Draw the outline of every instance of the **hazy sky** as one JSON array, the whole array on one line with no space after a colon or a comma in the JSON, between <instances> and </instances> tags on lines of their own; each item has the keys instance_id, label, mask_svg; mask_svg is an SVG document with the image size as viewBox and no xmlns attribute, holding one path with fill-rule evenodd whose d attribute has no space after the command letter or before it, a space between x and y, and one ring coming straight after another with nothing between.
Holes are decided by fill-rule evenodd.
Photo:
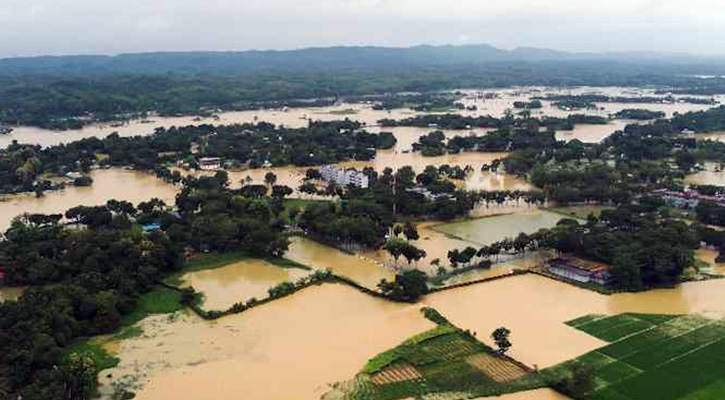
<instances>
[{"instance_id":1,"label":"hazy sky","mask_svg":"<svg viewBox=\"0 0 725 400\"><path fill-rule=\"evenodd\" d=\"M504 48L531 46L573 51L628 51L632 50L707 53L725 53L723 42L725 35L725 1L720 0L417 0L0 0L0 57L48 54L72 54L138 52L144 51L282 49L316 46L353 45L405 46L419 44L466 44L485 43Z\"/></svg>"}]
</instances>

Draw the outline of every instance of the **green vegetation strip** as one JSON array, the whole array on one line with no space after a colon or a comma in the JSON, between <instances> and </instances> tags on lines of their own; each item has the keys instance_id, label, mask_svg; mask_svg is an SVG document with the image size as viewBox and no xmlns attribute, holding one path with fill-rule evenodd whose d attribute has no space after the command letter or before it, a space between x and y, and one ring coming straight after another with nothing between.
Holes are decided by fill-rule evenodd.
<instances>
[{"instance_id":1,"label":"green vegetation strip","mask_svg":"<svg viewBox=\"0 0 725 400\"><path fill-rule=\"evenodd\" d=\"M695 315L680 316L635 314L622 314L608 317L586 316L566 323L603 340L611 340L612 344L586 354L576 359L542 371L544 378L561 390L567 391L575 386L562 383L574 364L590 366L593 376L593 385L583 392L569 393L574 398L600 400L699 400L725 398L725 321L708 319Z\"/></svg>"}]
</instances>

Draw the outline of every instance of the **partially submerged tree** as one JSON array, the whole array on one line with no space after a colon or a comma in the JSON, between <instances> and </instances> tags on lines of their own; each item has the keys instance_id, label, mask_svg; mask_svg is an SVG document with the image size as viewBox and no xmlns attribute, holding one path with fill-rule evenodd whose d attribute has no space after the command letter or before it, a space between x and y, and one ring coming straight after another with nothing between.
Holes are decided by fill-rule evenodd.
<instances>
[{"instance_id":1,"label":"partially submerged tree","mask_svg":"<svg viewBox=\"0 0 725 400\"><path fill-rule=\"evenodd\" d=\"M394 282L389 282L385 279L381 280L378 286L382 293L394 299L413 302L428 292L427 280L427 276L424 272L417 270L410 270L396 276Z\"/></svg>"},{"instance_id":2,"label":"partially submerged tree","mask_svg":"<svg viewBox=\"0 0 725 400\"><path fill-rule=\"evenodd\" d=\"M504 327L502 327L497 329L492 333L491 337L495 342L499 349L498 350L500 354L504 354L508 351L512 344L509 340L510 330Z\"/></svg>"}]
</instances>

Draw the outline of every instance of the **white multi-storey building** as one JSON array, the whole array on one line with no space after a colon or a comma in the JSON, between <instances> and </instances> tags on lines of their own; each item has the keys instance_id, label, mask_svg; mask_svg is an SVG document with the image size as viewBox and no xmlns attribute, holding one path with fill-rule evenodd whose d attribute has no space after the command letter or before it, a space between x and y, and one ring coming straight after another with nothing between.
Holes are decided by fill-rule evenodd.
<instances>
[{"instance_id":1,"label":"white multi-storey building","mask_svg":"<svg viewBox=\"0 0 725 400\"><path fill-rule=\"evenodd\" d=\"M362 188L368 188L369 184L369 177L363 173L351 168L349 169L344 169L334 165L324 165L321 170L322 179L329 182L334 182L339 185L344 186L351 185Z\"/></svg>"}]
</instances>

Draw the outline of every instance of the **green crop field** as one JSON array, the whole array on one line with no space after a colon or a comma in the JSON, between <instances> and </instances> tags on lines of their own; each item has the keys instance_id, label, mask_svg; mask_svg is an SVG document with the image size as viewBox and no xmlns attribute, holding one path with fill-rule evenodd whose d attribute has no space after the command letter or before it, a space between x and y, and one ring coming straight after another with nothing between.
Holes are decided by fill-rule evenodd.
<instances>
[{"instance_id":1,"label":"green crop field","mask_svg":"<svg viewBox=\"0 0 725 400\"><path fill-rule=\"evenodd\" d=\"M605 341L610 344L573 360L542 371L542 375L548 380L555 381L568 374L569 366L574 362L590 365L594 369L595 383L594 392L588 395L586 399L599 400L702 400L725 399L725 321L709 319L694 315L682 316L648 315L627 313L613 316L589 315L567 322L571 326Z\"/></svg>"},{"instance_id":2,"label":"green crop field","mask_svg":"<svg viewBox=\"0 0 725 400\"><path fill-rule=\"evenodd\" d=\"M546 386L540 377L508 358L500 355L468 333L452 325L440 316L437 327L412 337L396 347L380 354L371 359L354 379L334 385L334 390L324 398L367 400L387 400L409 398L434 398L444 400L451 400L493 396Z\"/></svg>"}]
</instances>

